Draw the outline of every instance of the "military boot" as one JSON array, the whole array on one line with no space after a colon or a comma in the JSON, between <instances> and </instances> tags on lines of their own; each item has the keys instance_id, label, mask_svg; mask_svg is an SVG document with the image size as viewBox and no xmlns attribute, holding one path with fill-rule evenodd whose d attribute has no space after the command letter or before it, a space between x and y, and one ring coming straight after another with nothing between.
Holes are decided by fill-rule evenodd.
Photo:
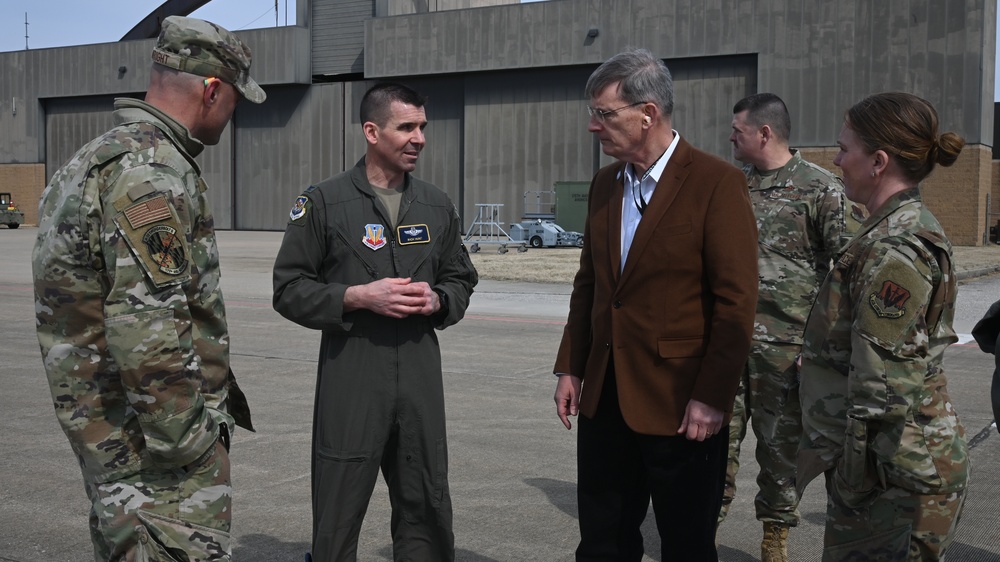
<instances>
[{"instance_id":1,"label":"military boot","mask_svg":"<svg viewBox=\"0 0 1000 562\"><path fill-rule=\"evenodd\" d=\"M788 548L787 550L789 526L784 524L773 522L763 522L764 535L761 545L761 562L788 562Z\"/></svg>"}]
</instances>

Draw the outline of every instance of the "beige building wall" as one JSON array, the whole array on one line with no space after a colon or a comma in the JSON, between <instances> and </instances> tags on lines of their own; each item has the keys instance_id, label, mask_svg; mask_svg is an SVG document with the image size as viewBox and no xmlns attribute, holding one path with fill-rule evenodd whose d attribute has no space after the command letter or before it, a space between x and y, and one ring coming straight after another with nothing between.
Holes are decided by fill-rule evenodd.
<instances>
[{"instance_id":1,"label":"beige building wall","mask_svg":"<svg viewBox=\"0 0 1000 562\"><path fill-rule=\"evenodd\" d=\"M45 187L45 164L6 164L0 166L0 192L9 192L19 211L25 214L24 224L34 226L38 225L38 206L42 192Z\"/></svg>"},{"instance_id":2,"label":"beige building wall","mask_svg":"<svg viewBox=\"0 0 1000 562\"><path fill-rule=\"evenodd\" d=\"M998 185L998 163L992 161L991 148L983 145L968 145L963 150L955 164L950 167L937 166L931 176L922 183L921 190L923 200L942 224L949 239L955 246L979 246L984 244L984 236L990 221L987 197L992 192L992 207L999 214L991 220L1000 219L1000 185ZM800 150L804 158L840 175L840 169L832 164L838 151L836 147L826 148L809 148Z\"/></svg>"}]
</instances>

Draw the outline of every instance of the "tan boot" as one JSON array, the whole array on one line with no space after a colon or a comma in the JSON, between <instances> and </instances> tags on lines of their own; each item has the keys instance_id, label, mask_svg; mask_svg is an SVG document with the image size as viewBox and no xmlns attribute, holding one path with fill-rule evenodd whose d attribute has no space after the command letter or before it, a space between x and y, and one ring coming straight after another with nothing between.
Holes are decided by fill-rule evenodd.
<instances>
[{"instance_id":1,"label":"tan boot","mask_svg":"<svg viewBox=\"0 0 1000 562\"><path fill-rule=\"evenodd\" d=\"M788 548L787 550L789 526L780 523L770 522L763 522L764 535L761 545L761 558L762 562L788 562Z\"/></svg>"}]
</instances>

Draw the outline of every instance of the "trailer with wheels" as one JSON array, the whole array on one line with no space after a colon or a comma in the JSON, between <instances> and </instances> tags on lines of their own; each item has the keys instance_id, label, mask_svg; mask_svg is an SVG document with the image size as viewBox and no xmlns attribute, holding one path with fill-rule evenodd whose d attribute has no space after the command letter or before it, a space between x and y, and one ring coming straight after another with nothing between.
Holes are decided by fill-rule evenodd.
<instances>
[{"instance_id":1,"label":"trailer with wheels","mask_svg":"<svg viewBox=\"0 0 1000 562\"><path fill-rule=\"evenodd\" d=\"M583 233L566 231L552 220L540 219L531 219L510 225L510 238L517 242L525 242L533 248L552 247L583 247Z\"/></svg>"}]
</instances>

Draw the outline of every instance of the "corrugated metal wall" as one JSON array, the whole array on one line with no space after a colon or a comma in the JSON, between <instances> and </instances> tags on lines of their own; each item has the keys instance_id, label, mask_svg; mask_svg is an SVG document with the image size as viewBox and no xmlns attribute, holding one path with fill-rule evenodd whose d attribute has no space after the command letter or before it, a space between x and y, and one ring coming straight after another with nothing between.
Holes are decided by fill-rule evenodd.
<instances>
[{"instance_id":1,"label":"corrugated metal wall","mask_svg":"<svg viewBox=\"0 0 1000 562\"><path fill-rule=\"evenodd\" d=\"M44 104L44 113L46 117L45 134L46 173L45 178L47 183L57 170L69 160L83 144L113 127L112 111L113 107L113 96L94 96L71 99L50 100Z\"/></svg>"},{"instance_id":2,"label":"corrugated metal wall","mask_svg":"<svg viewBox=\"0 0 1000 562\"><path fill-rule=\"evenodd\" d=\"M460 208L463 195L462 184L462 121L464 91L463 80L459 78L436 78L420 80L399 80L428 98L425 110L429 122L425 130L426 143L414 172L416 176L437 186L447 193ZM352 166L365 154L366 141L361 129L360 114L360 102L367 89L374 85L376 81L357 81L345 84L346 94L344 109L344 120L347 124L344 133L344 159L346 166Z\"/></svg>"},{"instance_id":3,"label":"corrugated metal wall","mask_svg":"<svg viewBox=\"0 0 1000 562\"><path fill-rule=\"evenodd\" d=\"M236 220L233 228L244 230L283 230L288 220L288 213L296 196L308 186L343 170L343 112L344 97L342 84L326 84L307 87L272 88L268 92L268 102L260 106L241 105L236 114L236 145L235 168Z\"/></svg>"},{"instance_id":4,"label":"corrugated metal wall","mask_svg":"<svg viewBox=\"0 0 1000 562\"><path fill-rule=\"evenodd\" d=\"M731 145L728 139L732 131L732 109L737 101L757 91L757 57L750 55L726 57L714 57L665 61L674 79L675 103L673 123L675 129L695 146L735 163L731 155ZM603 157L602 165L609 163L610 159Z\"/></svg>"},{"instance_id":5,"label":"corrugated metal wall","mask_svg":"<svg viewBox=\"0 0 1000 562\"><path fill-rule=\"evenodd\" d=\"M475 203L503 203L503 221L517 221L525 211L524 192L553 190L556 181L589 181L600 166L610 164L613 160L601 152L587 126L586 100L582 92L590 74L596 67L493 73L469 76L466 81L464 181L466 191L463 210L467 220L476 212ZM674 126L682 136L697 147L731 160L728 138L731 127L732 106L741 98L756 91L756 61L754 56L741 56L666 61L674 79L675 99Z\"/></svg>"},{"instance_id":6,"label":"corrugated metal wall","mask_svg":"<svg viewBox=\"0 0 1000 562\"><path fill-rule=\"evenodd\" d=\"M556 0L532 4L434 12L428 2L424 14L370 19L371 10L392 7L395 0L315 0L308 14L315 27L265 29L242 32L256 53L253 74L270 94L264 106L241 105L221 146L209 147L199 159L211 187L219 228L282 229L291 200L305 187L353 164L366 148L356 113L361 94L377 79L401 79L429 96L427 143L416 174L448 191L469 220L477 202L504 202L506 220L515 220L523 211L523 192L550 189L555 181L588 180L597 166L608 163L586 128L582 87L588 75L600 62L630 45L646 46L667 60L676 80L675 127L695 145L729 158L728 134L732 103L751 91L773 91L785 98L793 117L792 143L798 146L832 146L844 109L871 91L900 87L927 97L939 108L944 125L959 132L971 143L992 144L992 86L996 0L891 0L885 4L854 0ZM145 89L152 40L0 54L0 163L46 162L48 177L81 145L110 126L111 97ZM356 72L357 51L336 63L326 57L360 47L334 47L331 24L351 21L355 31L365 27L365 80L309 85L312 74ZM433 0L435 9L465 0Z\"/></svg>"},{"instance_id":7,"label":"corrugated metal wall","mask_svg":"<svg viewBox=\"0 0 1000 562\"><path fill-rule=\"evenodd\" d=\"M592 68L575 68L544 71L505 72L470 76L467 80L467 97L465 121L465 196L464 212L466 227L476 213L476 203L503 203L501 221L516 222L524 212L524 195L526 191L544 191L553 189L555 180L589 180L595 171L593 137L586 131L587 115L583 90Z\"/></svg>"},{"instance_id":8,"label":"corrugated metal wall","mask_svg":"<svg viewBox=\"0 0 1000 562\"><path fill-rule=\"evenodd\" d=\"M235 196L233 179L234 175L234 153L237 149L234 136L237 129L234 125L238 118L234 118L224 131L218 144L213 146L206 146L202 153L196 158L202 173L203 178L209 187L208 197L213 213L216 229L231 229L235 227L233 215Z\"/></svg>"},{"instance_id":9,"label":"corrugated metal wall","mask_svg":"<svg viewBox=\"0 0 1000 562\"><path fill-rule=\"evenodd\" d=\"M86 143L113 127L113 96L93 96L77 98L65 98L46 101L44 110L46 117L45 133L46 143L46 182ZM232 179L233 125L228 125L220 139L219 144L207 147L196 159L209 186L209 199L213 209L217 228L224 229L232 228L233 186ZM142 99L142 95L137 94L132 96Z\"/></svg>"},{"instance_id":10,"label":"corrugated metal wall","mask_svg":"<svg viewBox=\"0 0 1000 562\"><path fill-rule=\"evenodd\" d=\"M552 0L547 2L373 19L366 23L365 67L368 78L597 64L629 46L643 46L665 59L744 54L758 54L760 90L776 92L789 102L794 125L792 143L801 146L830 146L834 141L844 109L871 93L893 89L909 91L927 98L940 110L942 121L972 143L992 144L992 87L996 2L992 0L811 0ZM590 28L598 30L597 37L586 37Z\"/></svg>"},{"instance_id":11,"label":"corrugated metal wall","mask_svg":"<svg viewBox=\"0 0 1000 562\"><path fill-rule=\"evenodd\" d=\"M313 75L334 75L364 72L363 50L364 46L364 21L372 18L375 13L374 0L314 0L312 11L312 57Z\"/></svg>"},{"instance_id":12,"label":"corrugated metal wall","mask_svg":"<svg viewBox=\"0 0 1000 562\"><path fill-rule=\"evenodd\" d=\"M378 0L376 4L378 8L378 17L451 10L466 9L480 7L521 3L520 0Z\"/></svg>"},{"instance_id":13,"label":"corrugated metal wall","mask_svg":"<svg viewBox=\"0 0 1000 562\"><path fill-rule=\"evenodd\" d=\"M148 40L0 53L0 163L35 163L51 159L43 152L47 143L44 135L47 120L41 108L45 100L68 99L84 96L121 96L123 92L144 92L148 84L151 52L155 40ZM254 55L251 75L268 91L268 84L311 84L309 56L309 29L302 27L284 27L274 29L243 31L236 33L251 46ZM49 176L55 170L46 170Z\"/></svg>"}]
</instances>

